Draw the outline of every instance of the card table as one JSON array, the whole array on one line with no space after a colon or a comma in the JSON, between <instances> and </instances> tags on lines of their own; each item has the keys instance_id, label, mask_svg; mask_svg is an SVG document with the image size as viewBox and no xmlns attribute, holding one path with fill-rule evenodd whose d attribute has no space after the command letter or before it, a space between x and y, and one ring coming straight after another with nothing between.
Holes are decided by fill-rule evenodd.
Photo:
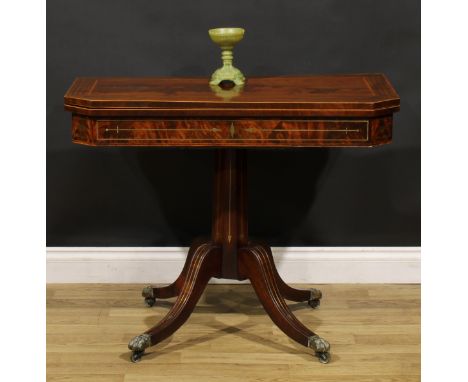
<instances>
[{"instance_id":1,"label":"card table","mask_svg":"<svg viewBox=\"0 0 468 382\"><path fill-rule=\"evenodd\" d=\"M319 306L322 293L319 289L301 290L290 287L281 278L275 266L270 247L263 243L249 240L246 194L247 149L265 148L372 147L390 143L392 139L393 115L400 108L400 98L384 74L351 74L340 75L261 77L248 78L244 87L225 84L210 86L206 78L112 78L104 77L75 79L64 98L65 109L72 113L71 134L73 143L91 146L133 146L207 148L216 148L212 225L210 239L196 239L189 250L186 262L178 278L170 285L163 287L144 287L142 294L148 306L153 306L158 299L178 297L167 315L156 325L130 340L131 360L139 361L145 350L172 335L189 317L211 277L238 280L249 280L265 310L277 326L289 337L312 350L321 362L326 363L330 360L330 344L302 324L291 311L285 301L307 302L313 309Z\"/></svg>"}]
</instances>

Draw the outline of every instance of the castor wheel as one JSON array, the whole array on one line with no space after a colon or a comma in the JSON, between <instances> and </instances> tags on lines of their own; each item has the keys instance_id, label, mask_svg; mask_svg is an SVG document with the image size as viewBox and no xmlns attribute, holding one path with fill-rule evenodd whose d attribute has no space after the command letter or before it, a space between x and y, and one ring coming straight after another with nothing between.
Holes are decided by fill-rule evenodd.
<instances>
[{"instance_id":1,"label":"castor wheel","mask_svg":"<svg viewBox=\"0 0 468 382\"><path fill-rule=\"evenodd\" d=\"M148 307L153 307L155 304L155 300L156 302L155 298L150 297L146 297L144 301L145 305Z\"/></svg>"},{"instance_id":2,"label":"castor wheel","mask_svg":"<svg viewBox=\"0 0 468 382\"><path fill-rule=\"evenodd\" d=\"M151 285L147 285L149 286L144 287L142 291L142 295L145 299L144 301L146 306L149 307L150 307L154 306L155 302L155 299L153 287Z\"/></svg>"},{"instance_id":3,"label":"castor wheel","mask_svg":"<svg viewBox=\"0 0 468 382\"><path fill-rule=\"evenodd\" d=\"M311 288L310 291L310 297L308 301L308 305L312 308L315 309L315 308L319 307L321 298L322 298L322 293L319 289L313 288Z\"/></svg>"},{"instance_id":4,"label":"castor wheel","mask_svg":"<svg viewBox=\"0 0 468 382\"><path fill-rule=\"evenodd\" d=\"M318 358L320 363L326 364L329 363L330 359L330 353L328 352L319 352L321 353L316 353L316 355Z\"/></svg>"},{"instance_id":5,"label":"castor wheel","mask_svg":"<svg viewBox=\"0 0 468 382\"><path fill-rule=\"evenodd\" d=\"M151 335L146 333L139 335L130 340L128 347L132 351L131 360L134 363L139 362L146 348L147 348L152 345L151 344Z\"/></svg>"},{"instance_id":6,"label":"castor wheel","mask_svg":"<svg viewBox=\"0 0 468 382\"><path fill-rule=\"evenodd\" d=\"M309 300L308 301L308 305L313 309L318 308L320 305L320 299L311 299Z\"/></svg>"},{"instance_id":7,"label":"castor wheel","mask_svg":"<svg viewBox=\"0 0 468 382\"><path fill-rule=\"evenodd\" d=\"M134 363L136 363L140 361L142 356L144 352L145 351L134 351L131 356L131 361Z\"/></svg>"},{"instance_id":8,"label":"castor wheel","mask_svg":"<svg viewBox=\"0 0 468 382\"><path fill-rule=\"evenodd\" d=\"M317 335L314 335L308 338L308 347L314 350L315 354L318 358L320 362L325 364L329 362L330 358L330 354L329 352L330 348L330 344L325 340Z\"/></svg>"}]
</instances>

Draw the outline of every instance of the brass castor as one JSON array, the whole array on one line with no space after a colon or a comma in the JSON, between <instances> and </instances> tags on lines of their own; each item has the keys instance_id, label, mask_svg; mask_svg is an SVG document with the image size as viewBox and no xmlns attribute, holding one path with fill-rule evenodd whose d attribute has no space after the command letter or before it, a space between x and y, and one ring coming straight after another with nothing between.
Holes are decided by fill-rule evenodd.
<instances>
[{"instance_id":1,"label":"brass castor","mask_svg":"<svg viewBox=\"0 0 468 382\"><path fill-rule=\"evenodd\" d=\"M147 297L146 297L144 301L145 305L145 306L149 307L153 307L154 306L156 301L155 298Z\"/></svg>"},{"instance_id":2,"label":"brass castor","mask_svg":"<svg viewBox=\"0 0 468 382\"><path fill-rule=\"evenodd\" d=\"M154 296L153 288L150 284L149 286L144 287L142 291L142 295L145 299L144 302L147 307L151 307L155 305L155 302L156 300Z\"/></svg>"},{"instance_id":3,"label":"brass castor","mask_svg":"<svg viewBox=\"0 0 468 382\"><path fill-rule=\"evenodd\" d=\"M330 354L329 352L325 352L319 353L317 351L316 355L318 358L320 363L326 364L329 363L330 359Z\"/></svg>"},{"instance_id":4,"label":"brass castor","mask_svg":"<svg viewBox=\"0 0 468 382\"><path fill-rule=\"evenodd\" d=\"M316 355L321 363L325 364L329 362L330 358L330 354L329 352L330 348L330 344L327 341L320 337L316 335L309 337L308 347L314 350Z\"/></svg>"},{"instance_id":5,"label":"brass castor","mask_svg":"<svg viewBox=\"0 0 468 382\"><path fill-rule=\"evenodd\" d=\"M313 288L311 288L310 291L310 298L308 301L308 305L312 308L314 309L319 307L320 305L320 300L322 297L322 293L320 290Z\"/></svg>"},{"instance_id":6,"label":"brass castor","mask_svg":"<svg viewBox=\"0 0 468 382\"><path fill-rule=\"evenodd\" d=\"M320 300L318 299L312 299L308 301L308 305L313 309L315 309L319 307L320 305Z\"/></svg>"},{"instance_id":7,"label":"brass castor","mask_svg":"<svg viewBox=\"0 0 468 382\"><path fill-rule=\"evenodd\" d=\"M144 350L142 351L134 351L131 356L131 361L134 363L136 363L140 361L142 356L144 352Z\"/></svg>"},{"instance_id":8,"label":"brass castor","mask_svg":"<svg viewBox=\"0 0 468 382\"><path fill-rule=\"evenodd\" d=\"M132 351L131 360L134 363L139 362L144 352L147 347L151 346L151 336L148 334L144 333L135 337L129 342L128 347Z\"/></svg>"}]
</instances>

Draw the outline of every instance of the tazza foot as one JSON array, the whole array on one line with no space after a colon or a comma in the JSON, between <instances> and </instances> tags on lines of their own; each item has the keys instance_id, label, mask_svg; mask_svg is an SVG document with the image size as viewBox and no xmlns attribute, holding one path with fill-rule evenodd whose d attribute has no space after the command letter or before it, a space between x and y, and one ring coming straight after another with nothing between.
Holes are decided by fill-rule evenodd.
<instances>
[{"instance_id":1,"label":"tazza foot","mask_svg":"<svg viewBox=\"0 0 468 382\"><path fill-rule=\"evenodd\" d=\"M144 287L142 291L142 295L145 299L144 302L147 307L151 307L155 305L156 300L154 296L154 294L153 287L149 285L149 286Z\"/></svg>"}]
</instances>

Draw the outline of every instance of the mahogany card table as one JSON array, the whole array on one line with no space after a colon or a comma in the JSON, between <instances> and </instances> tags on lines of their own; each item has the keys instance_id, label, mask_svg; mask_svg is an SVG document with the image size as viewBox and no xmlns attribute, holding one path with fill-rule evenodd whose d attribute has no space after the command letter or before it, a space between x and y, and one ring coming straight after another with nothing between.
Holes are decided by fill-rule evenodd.
<instances>
[{"instance_id":1,"label":"mahogany card table","mask_svg":"<svg viewBox=\"0 0 468 382\"><path fill-rule=\"evenodd\" d=\"M64 97L65 109L72 113L72 139L74 143L92 146L149 146L153 147L216 148L212 225L210 240L197 239L190 248L184 268L174 283L161 288L150 286L144 288L142 294L148 307L158 299L178 297L167 314L157 325L130 340L131 360L137 362L146 349L172 335L189 317L211 277L239 280L249 280L265 310L277 326L289 337L312 350L321 362L326 363L330 360L330 344L303 325L294 315L284 300L307 302L313 309L319 305L322 295L319 289L301 290L290 287L281 278L275 266L270 247L265 244L249 241L246 199L246 150L258 148L372 147L390 143L392 138L393 113L399 110L400 98L384 74L353 74L292 77L267 77L249 78L243 87L210 86L205 78L76 78Z\"/></svg>"}]
</instances>

